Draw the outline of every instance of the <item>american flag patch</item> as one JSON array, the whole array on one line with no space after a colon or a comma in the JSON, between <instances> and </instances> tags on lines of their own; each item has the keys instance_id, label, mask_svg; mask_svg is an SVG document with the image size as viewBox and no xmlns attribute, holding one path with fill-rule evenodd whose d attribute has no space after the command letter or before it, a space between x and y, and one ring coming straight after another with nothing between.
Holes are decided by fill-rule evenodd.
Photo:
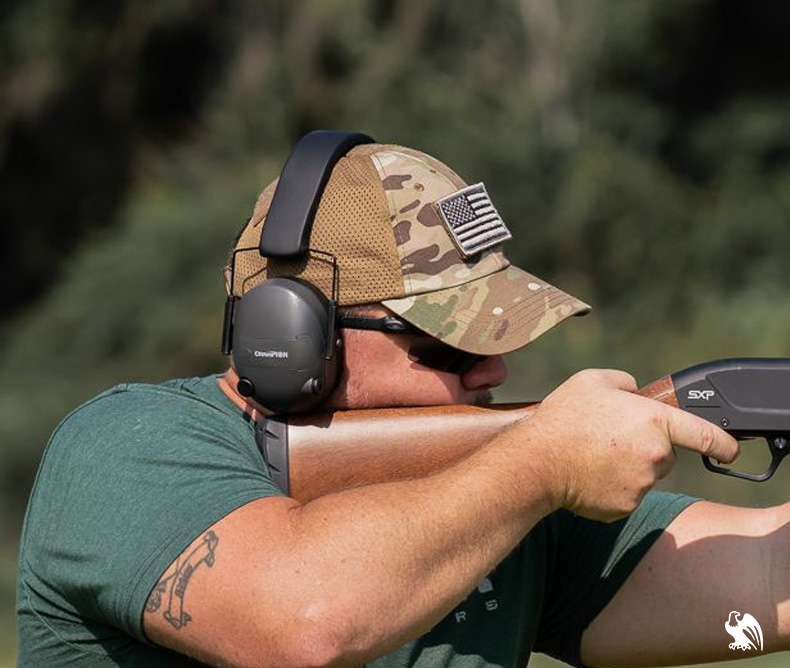
<instances>
[{"instance_id":1,"label":"american flag patch","mask_svg":"<svg viewBox=\"0 0 790 668\"><path fill-rule=\"evenodd\" d=\"M511 234L505 225L489 197L482 182L468 187L436 201L435 205L453 240L464 258L469 258L490 247L512 238Z\"/></svg>"}]
</instances>

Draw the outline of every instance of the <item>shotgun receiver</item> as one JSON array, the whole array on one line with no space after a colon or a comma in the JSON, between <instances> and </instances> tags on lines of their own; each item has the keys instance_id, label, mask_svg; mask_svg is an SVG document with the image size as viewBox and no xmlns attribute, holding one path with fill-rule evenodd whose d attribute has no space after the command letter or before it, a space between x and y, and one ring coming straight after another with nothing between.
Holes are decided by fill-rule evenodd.
<instances>
[{"instance_id":1,"label":"shotgun receiver","mask_svg":"<svg viewBox=\"0 0 790 668\"><path fill-rule=\"evenodd\" d=\"M304 502L335 491L374 483L420 477L440 470L466 457L513 423L529 416L540 407L537 403L491 405L484 407L460 405L454 406L343 411L285 418L275 416L260 420L256 426L256 441L276 484L287 494ZM702 456L706 468L717 473L755 481L764 481L771 477L790 449L790 358L738 358L706 362L664 377L640 389L639 394L688 411L718 425L740 440L762 437L767 440L772 462L762 474L751 474L721 466Z\"/></svg>"}]
</instances>

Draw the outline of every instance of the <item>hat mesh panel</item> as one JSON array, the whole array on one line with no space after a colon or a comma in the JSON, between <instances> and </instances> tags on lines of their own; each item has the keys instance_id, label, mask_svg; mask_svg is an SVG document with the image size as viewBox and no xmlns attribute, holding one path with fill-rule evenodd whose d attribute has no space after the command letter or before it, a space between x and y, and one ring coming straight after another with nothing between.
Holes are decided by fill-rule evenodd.
<instances>
[{"instance_id":1,"label":"hat mesh panel","mask_svg":"<svg viewBox=\"0 0 790 668\"><path fill-rule=\"evenodd\" d=\"M404 295L403 279L386 200L380 179L369 157L370 147L364 146L353 149L336 164L318 207L310 241L311 248L336 255L339 267L340 305L347 305L382 301ZM332 280L331 266L318 253L295 261L263 258L255 250L237 254L234 294L241 295L268 278L279 276L297 276L314 284L326 294L331 294ZM261 193L250 221L240 237L237 248L258 246L262 226L277 184L272 183Z\"/></svg>"}]
</instances>

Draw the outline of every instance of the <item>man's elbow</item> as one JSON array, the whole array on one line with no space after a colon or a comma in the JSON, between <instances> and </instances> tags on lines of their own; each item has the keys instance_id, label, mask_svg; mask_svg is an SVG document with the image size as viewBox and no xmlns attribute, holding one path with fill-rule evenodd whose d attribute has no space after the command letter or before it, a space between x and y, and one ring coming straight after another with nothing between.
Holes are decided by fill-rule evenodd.
<instances>
[{"instance_id":1,"label":"man's elbow","mask_svg":"<svg viewBox=\"0 0 790 668\"><path fill-rule=\"evenodd\" d=\"M357 666L376 653L374 643L364 641L355 621L341 614L332 606L323 606L311 603L298 613L290 615L281 626L282 631L260 634L264 641L253 657L248 657L251 668L340 668ZM272 654L272 639L277 650Z\"/></svg>"}]
</instances>

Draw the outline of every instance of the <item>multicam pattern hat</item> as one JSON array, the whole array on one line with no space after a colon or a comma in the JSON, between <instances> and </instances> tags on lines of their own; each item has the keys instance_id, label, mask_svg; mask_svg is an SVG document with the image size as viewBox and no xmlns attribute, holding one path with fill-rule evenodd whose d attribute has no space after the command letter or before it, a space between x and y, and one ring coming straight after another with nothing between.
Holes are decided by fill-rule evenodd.
<instances>
[{"instance_id":1,"label":"multicam pattern hat","mask_svg":"<svg viewBox=\"0 0 790 668\"><path fill-rule=\"evenodd\" d=\"M511 237L482 184L469 186L445 165L424 153L394 145L369 144L355 147L336 164L318 207L310 240L311 248L336 255L339 264L339 305L380 303L417 327L457 348L482 355L503 354L524 346L569 316L587 314L590 306L538 278L509 264L502 251L502 243ZM255 251L237 254L234 285L226 287L239 297L265 279L280 276L298 276L318 286L326 294L331 294L332 270L318 255L297 262L263 258ZM237 242L236 248L256 247L276 185L276 180L261 193L251 218Z\"/></svg>"}]
</instances>

